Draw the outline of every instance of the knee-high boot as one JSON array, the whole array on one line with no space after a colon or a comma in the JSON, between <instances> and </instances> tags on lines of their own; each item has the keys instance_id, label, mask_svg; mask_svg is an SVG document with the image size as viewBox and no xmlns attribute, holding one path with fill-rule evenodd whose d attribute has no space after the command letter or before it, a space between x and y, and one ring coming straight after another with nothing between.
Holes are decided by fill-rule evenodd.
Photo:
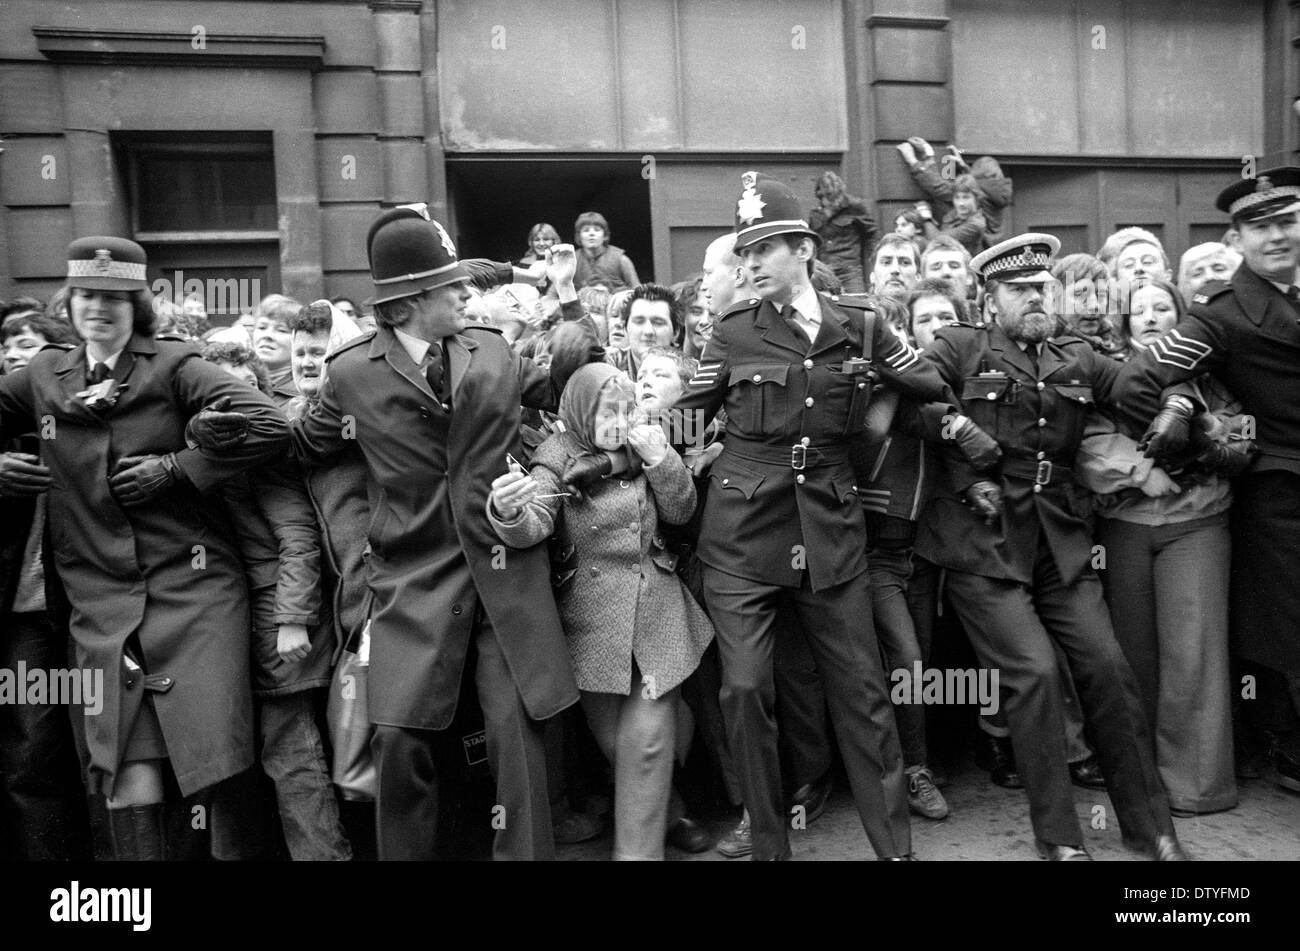
<instances>
[{"instance_id":1,"label":"knee-high boot","mask_svg":"<svg viewBox=\"0 0 1300 951\"><path fill-rule=\"evenodd\" d=\"M165 828L164 809L162 802L108 810L115 857L117 861L164 861Z\"/></svg>"}]
</instances>

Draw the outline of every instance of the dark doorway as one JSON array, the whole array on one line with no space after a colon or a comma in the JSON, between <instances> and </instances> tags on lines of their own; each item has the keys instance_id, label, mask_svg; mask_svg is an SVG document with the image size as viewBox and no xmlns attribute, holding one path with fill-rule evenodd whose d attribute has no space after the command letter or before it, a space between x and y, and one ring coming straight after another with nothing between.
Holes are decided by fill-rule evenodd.
<instances>
[{"instance_id":1,"label":"dark doorway","mask_svg":"<svg viewBox=\"0 0 1300 951\"><path fill-rule=\"evenodd\" d=\"M648 181L642 175L643 165L637 160L499 159L447 155L448 194L458 251L462 257L480 257L517 262L527 251L527 232L538 222L551 223L565 242L574 242L573 223L582 211L598 211L609 221L613 244L627 252L643 282L653 279L653 254Z\"/></svg>"}]
</instances>

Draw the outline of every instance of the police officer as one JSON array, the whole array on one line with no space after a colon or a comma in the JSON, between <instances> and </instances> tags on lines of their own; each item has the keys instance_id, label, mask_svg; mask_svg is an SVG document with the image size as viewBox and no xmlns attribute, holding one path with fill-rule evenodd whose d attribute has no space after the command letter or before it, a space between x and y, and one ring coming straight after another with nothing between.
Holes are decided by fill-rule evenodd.
<instances>
[{"instance_id":1,"label":"police officer","mask_svg":"<svg viewBox=\"0 0 1300 951\"><path fill-rule=\"evenodd\" d=\"M1151 413L1161 388L1208 372L1217 375L1255 419L1259 454L1246 473L1234 480L1232 516L1233 551L1230 597L1231 630L1234 654L1274 672L1273 683L1259 681L1259 701L1274 707L1277 779L1283 787L1300 792L1300 629L1300 589L1295 582L1300 566L1300 376L1300 225L1300 167L1280 167L1234 183L1220 193L1216 206L1231 217L1237 247L1245 259L1228 283L1210 282L1191 298L1188 316L1125 367L1118 385L1124 411L1137 420ZM1186 438L1188 420L1196 409L1189 398L1180 410L1181 440Z\"/></svg>"},{"instance_id":2,"label":"police officer","mask_svg":"<svg viewBox=\"0 0 1300 951\"><path fill-rule=\"evenodd\" d=\"M1024 234L987 249L971 261L983 288L983 311L989 323L941 328L925 356L960 394L965 413L998 442L1004 456L995 474L976 473L951 452L945 456L953 491L938 494L921 518L916 553L947 569L947 590L982 665L998 672L1016 760L1030 798L1032 823L1040 856L1054 860L1091 860L1082 843L1064 747L1061 690L1053 639L1064 649L1089 721L1095 729L1102 770L1127 844L1160 859L1185 859L1176 839L1133 674L1116 641L1098 577L1090 568L1091 547L1086 496L1074 487L1069 468L1095 402L1108 396L1121 364L1100 356L1078 337L1049 337L1056 320L1055 284L1047 268L1060 243L1048 234Z\"/></svg>"},{"instance_id":3,"label":"police officer","mask_svg":"<svg viewBox=\"0 0 1300 951\"><path fill-rule=\"evenodd\" d=\"M831 717L863 825L876 854L882 859L911 857L911 839L900 749L871 620L872 606L866 571L865 522L845 441L862 431L870 389L870 368L917 399L952 401L950 392L918 354L861 303L849 305L813 292L809 274L820 239L807 225L794 192L777 181L747 171L737 208L735 245L758 296L730 307L720 318L679 407L710 419L724 404L728 417L725 449L712 467L698 550L703 566L705 598L717 631L723 674L721 700L744 799L752 819L753 860L789 858L774 716L773 657L778 607L788 605L806 633L823 679Z\"/></svg>"}]
</instances>

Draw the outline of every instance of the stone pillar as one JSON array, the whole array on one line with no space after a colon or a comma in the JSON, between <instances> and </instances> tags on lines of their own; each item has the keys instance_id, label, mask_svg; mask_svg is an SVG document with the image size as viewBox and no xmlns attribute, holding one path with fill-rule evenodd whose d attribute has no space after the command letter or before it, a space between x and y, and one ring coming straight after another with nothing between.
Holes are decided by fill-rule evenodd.
<instances>
[{"instance_id":1,"label":"stone pillar","mask_svg":"<svg viewBox=\"0 0 1300 951\"><path fill-rule=\"evenodd\" d=\"M421 3L417 0L372 0L371 6L376 50L375 71L380 103L380 124L377 137L383 172L383 202L388 205L427 201L433 206L429 193L423 146L427 135L422 97Z\"/></svg>"}]
</instances>

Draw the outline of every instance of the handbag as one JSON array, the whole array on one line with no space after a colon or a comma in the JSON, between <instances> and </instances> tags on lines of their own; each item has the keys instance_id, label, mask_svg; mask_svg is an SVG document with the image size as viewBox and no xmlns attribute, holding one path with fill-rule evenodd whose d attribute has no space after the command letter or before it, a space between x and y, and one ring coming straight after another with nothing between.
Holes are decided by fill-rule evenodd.
<instances>
[{"instance_id":1,"label":"handbag","mask_svg":"<svg viewBox=\"0 0 1300 951\"><path fill-rule=\"evenodd\" d=\"M370 747L373 728L368 715L367 690L371 622L368 618L361 630L345 646L332 678L326 710L326 719L333 750L331 778L343 799L350 801L374 801L377 787L376 772Z\"/></svg>"}]
</instances>

